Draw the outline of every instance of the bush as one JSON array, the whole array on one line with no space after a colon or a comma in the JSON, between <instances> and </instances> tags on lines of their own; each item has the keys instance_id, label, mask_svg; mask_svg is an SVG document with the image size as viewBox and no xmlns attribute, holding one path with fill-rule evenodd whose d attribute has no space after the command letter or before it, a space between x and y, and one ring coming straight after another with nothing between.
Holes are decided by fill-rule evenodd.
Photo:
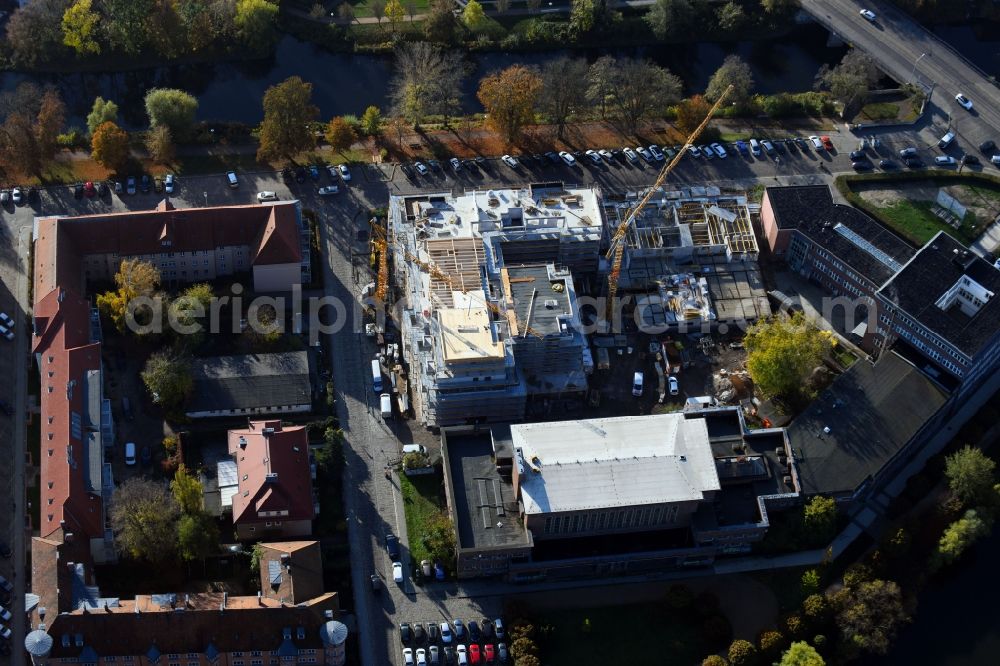
<instances>
[{"instance_id":1,"label":"bush","mask_svg":"<svg viewBox=\"0 0 1000 666\"><path fill-rule=\"evenodd\" d=\"M819 594L812 594L805 599L802 604L802 611L806 618L814 622L821 622L827 620L829 613L829 606L825 597Z\"/></svg>"},{"instance_id":2,"label":"bush","mask_svg":"<svg viewBox=\"0 0 1000 666\"><path fill-rule=\"evenodd\" d=\"M814 569L809 569L803 573L801 580L801 587L804 594L809 595L818 591L820 584L820 573Z\"/></svg>"},{"instance_id":3,"label":"bush","mask_svg":"<svg viewBox=\"0 0 1000 666\"><path fill-rule=\"evenodd\" d=\"M774 657L783 648L785 641L784 637L779 631L773 630L765 630L760 633L758 640L758 648L762 654Z\"/></svg>"},{"instance_id":4,"label":"bush","mask_svg":"<svg viewBox=\"0 0 1000 666\"><path fill-rule=\"evenodd\" d=\"M854 587L864 582L873 580L873 574L869 567L864 563L856 562L846 568L843 578L843 583L845 587Z\"/></svg>"},{"instance_id":5,"label":"bush","mask_svg":"<svg viewBox=\"0 0 1000 666\"><path fill-rule=\"evenodd\" d=\"M426 454L419 452L413 452L405 455L402 462L404 470L408 470L430 467L430 460Z\"/></svg>"},{"instance_id":6,"label":"bush","mask_svg":"<svg viewBox=\"0 0 1000 666\"><path fill-rule=\"evenodd\" d=\"M728 666L728 661L724 657L717 655L710 655L702 661L701 666Z\"/></svg>"},{"instance_id":7,"label":"bush","mask_svg":"<svg viewBox=\"0 0 1000 666\"><path fill-rule=\"evenodd\" d=\"M805 629L805 624L802 619L802 617L796 614L792 614L786 618L784 624L788 634L794 637L800 637L803 633Z\"/></svg>"},{"instance_id":8,"label":"bush","mask_svg":"<svg viewBox=\"0 0 1000 666\"><path fill-rule=\"evenodd\" d=\"M63 134L57 135L57 145L61 148L69 149L82 148L89 148L89 142L86 135L79 128L71 127Z\"/></svg>"},{"instance_id":9,"label":"bush","mask_svg":"<svg viewBox=\"0 0 1000 666\"><path fill-rule=\"evenodd\" d=\"M756 647L749 641L742 639L736 639L730 646L728 653L729 662L734 666L746 666L755 662L757 655Z\"/></svg>"}]
</instances>

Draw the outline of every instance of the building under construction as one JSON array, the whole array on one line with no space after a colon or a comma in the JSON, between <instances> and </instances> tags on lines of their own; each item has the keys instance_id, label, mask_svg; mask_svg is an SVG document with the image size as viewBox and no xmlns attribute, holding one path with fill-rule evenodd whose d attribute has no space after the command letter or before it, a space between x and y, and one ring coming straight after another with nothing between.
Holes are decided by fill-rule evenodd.
<instances>
[{"instance_id":1,"label":"building under construction","mask_svg":"<svg viewBox=\"0 0 1000 666\"><path fill-rule=\"evenodd\" d=\"M621 290L638 295L642 323L653 330L689 326L713 327L720 322L751 321L771 314L757 263L759 252L752 224L753 216L759 216L759 205L750 204L744 195L723 195L717 187L692 187L684 190L660 192L637 216L625 235L625 248L620 283ZM621 223L636 201L631 197L623 201L605 203L605 212L611 226Z\"/></svg>"},{"instance_id":2,"label":"building under construction","mask_svg":"<svg viewBox=\"0 0 1000 666\"><path fill-rule=\"evenodd\" d=\"M404 356L410 365L411 396L416 417L427 427L521 419L527 396L585 391L586 340L582 335L572 275L574 271L596 272L605 231L599 192L591 188L566 189L560 183L535 184L526 188L394 197L390 198L388 237L397 287L404 305L399 317Z\"/></svg>"}]
</instances>

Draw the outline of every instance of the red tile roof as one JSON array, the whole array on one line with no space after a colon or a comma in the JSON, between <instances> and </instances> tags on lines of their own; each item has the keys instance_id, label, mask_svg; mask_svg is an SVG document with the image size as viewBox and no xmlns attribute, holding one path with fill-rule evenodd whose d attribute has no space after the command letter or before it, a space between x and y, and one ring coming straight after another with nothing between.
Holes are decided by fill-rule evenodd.
<instances>
[{"instance_id":1,"label":"red tile roof","mask_svg":"<svg viewBox=\"0 0 1000 666\"><path fill-rule=\"evenodd\" d=\"M256 523L270 518L258 517L259 511L288 511L287 515L280 515L281 520L310 520L314 517L307 434L305 426L283 427L279 420L267 421L252 421L248 429L230 430L228 434L228 450L235 457L237 465L238 490L232 501L234 523Z\"/></svg>"}]
</instances>

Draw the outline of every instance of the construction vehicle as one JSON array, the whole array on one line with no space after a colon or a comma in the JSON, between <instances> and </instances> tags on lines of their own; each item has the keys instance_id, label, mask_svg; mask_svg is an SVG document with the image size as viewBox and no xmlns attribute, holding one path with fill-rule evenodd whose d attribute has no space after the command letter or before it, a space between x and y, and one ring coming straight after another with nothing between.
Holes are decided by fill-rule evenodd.
<instances>
[{"instance_id":1,"label":"construction vehicle","mask_svg":"<svg viewBox=\"0 0 1000 666\"><path fill-rule=\"evenodd\" d=\"M731 84L722 93L711 108L702 122L687 138L680 151L660 171L654 183L634 207L628 212L612 238L606 258L611 261L608 277L608 287L605 318L606 324L610 327L613 317L625 246L625 236L641 212L666 179L707 126L714 114L720 107L733 89Z\"/></svg>"}]
</instances>

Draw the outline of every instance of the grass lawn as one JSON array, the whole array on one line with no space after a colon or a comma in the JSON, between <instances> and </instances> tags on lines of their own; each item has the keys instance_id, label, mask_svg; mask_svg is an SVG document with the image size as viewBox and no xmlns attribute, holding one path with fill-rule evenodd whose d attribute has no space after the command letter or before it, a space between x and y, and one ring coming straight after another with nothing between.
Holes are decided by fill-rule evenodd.
<instances>
[{"instance_id":1,"label":"grass lawn","mask_svg":"<svg viewBox=\"0 0 1000 666\"><path fill-rule=\"evenodd\" d=\"M405 11L403 22L409 22L410 15L410 11L417 15L426 13L429 5L429 0L400 0ZM364 17L373 16L371 5L371 0L355 0L350 2L353 8L355 17ZM386 3L385 0L382 0L383 7ZM383 21L388 25L388 20Z\"/></svg>"},{"instance_id":2,"label":"grass lawn","mask_svg":"<svg viewBox=\"0 0 1000 666\"><path fill-rule=\"evenodd\" d=\"M545 666L577 666L581 664L610 664L633 665L651 664L685 666L698 663L711 649L701 641L700 622L692 611L680 616L671 612L665 604L646 604L552 611L537 616L536 626L551 625L554 630L543 639L542 655ZM586 633L583 629L584 619L589 619L592 632ZM611 636L628 638L625 640L607 640Z\"/></svg>"},{"instance_id":3,"label":"grass lawn","mask_svg":"<svg viewBox=\"0 0 1000 666\"><path fill-rule=\"evenodd\" d=\"M232 153L225 154L211 154L184 156L176 159L174 163L174 173L184 175L219 174L230 170L249 171L273 170L272 166L258 163L254 154ZM171 172L169 168L164 168L163 173ZM156 169L150 172L156 173Z\"/></svg>"},{"instance_id":4,"label":"grass lawn","mask_svg":"<svg viewBox=\"0 0 1000 666\"><path fill-rule=\"evenodd\" d=\"M939 231L944 231L949 234L967 244L974 241L964 225L958 229L954 229L930 212L935 203L924 201L898 201L890 206L878 209L882 218L898 232L916 244L921 246L930 239Z\"/></svg>"},{"instance_id":5,"label":"grass lawn","mask_svg":"<svg viewBox=\"0 0 1000 666\"><path fill-rule=\"evenodd\" d=\"M400 472L399 477L404 506L411 560L414 566L418 566L421 560L431 558L423 543L424 527L430 524L433 518L444 510L444 506L441 500L441 478L438 474L409 477Z\"/></svg>"},{"instance_id":6,"label":"grass lawn","mask_svg":"<svg viewBox=\"0 0 1000 666\"><path fill-rule=\"evenodd\" d=\"M875 121L896 119L899 114L900 106L897 104L889 102L875 102L864 105L859 114L859 118L863 120Z\"/></svg>"},{"instance_id":7,"label":"grass lawn","mask_svg":"<svg viewBox=\"0 0 1000 666\"><path fill-rule=\"evenodd\" d=\"M858 358L849 350L843 346L838 344L839 345L834 346L831 353L836 360L845 368L849 368Z\"/></svg>"}]
</instances>

